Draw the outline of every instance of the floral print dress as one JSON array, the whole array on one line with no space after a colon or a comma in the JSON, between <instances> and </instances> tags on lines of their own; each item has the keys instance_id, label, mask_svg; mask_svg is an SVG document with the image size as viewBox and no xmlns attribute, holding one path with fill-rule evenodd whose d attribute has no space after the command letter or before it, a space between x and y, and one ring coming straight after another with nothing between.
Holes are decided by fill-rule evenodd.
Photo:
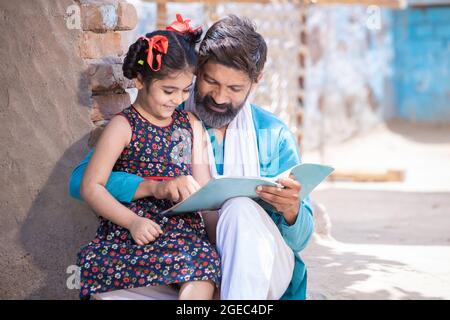
<instances>
[{"instance_id":1,"label":"floral print dress","mask_svg":"<svg viewBox=\"0 0 450 320\"><path fill-rule=\"evenodd\" d=\"M110 221L100 217L100 224L95 238L78 253L77 263L80 268L80 299L88 299L93 294L116 290L155 285L174 285L189 281L200 280L212 280L218 287L220 282L220 261L217 252L208 240L201 216L197 213L190 213L178 216L164 217L159 213L173 205L171 201L149 197L134 201L126 206L139 216L149 218L160 225L164 233L153 242L142 246L137 245L128 230ZM192 131L187 112L174 110L171 124L165 127L158 127L147 120L131 105L119 114L128 120L132 130L131 143L125 148L114 166L113 171L121 171L152 179L162 180L192 174L191 161Z\"/></svg>"}]
</instances>

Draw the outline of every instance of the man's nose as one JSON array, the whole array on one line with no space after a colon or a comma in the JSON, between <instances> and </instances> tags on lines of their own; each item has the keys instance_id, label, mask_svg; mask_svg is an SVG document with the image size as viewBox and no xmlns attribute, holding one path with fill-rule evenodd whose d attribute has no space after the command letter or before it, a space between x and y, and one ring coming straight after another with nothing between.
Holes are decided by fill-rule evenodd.
<instances>
[{"instance_id":1,"label":"man's nose","mask_svg":"<svg viewBox=\"0 0 450 320\"><path fill-rule=\"evenodd\" d=\"M215 103L219 105L228 103L228 98L226 95L224 90L218 89L213 92L212 97Z\"/></svg>"}]
</instances>

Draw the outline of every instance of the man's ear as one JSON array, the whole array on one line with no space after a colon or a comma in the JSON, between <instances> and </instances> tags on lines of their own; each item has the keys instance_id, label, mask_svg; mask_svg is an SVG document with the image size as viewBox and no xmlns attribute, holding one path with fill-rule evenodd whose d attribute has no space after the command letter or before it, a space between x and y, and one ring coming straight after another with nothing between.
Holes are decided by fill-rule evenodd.
<instances>
[{"instance_id":1,"label":"man's ear","mask_svg":"<svg viewBox=\"0 0 450 320\"><path fill-rule=\"evenodd\" d=\"M143 89L144 88L144 84L141 74L138 74L136 78L134 79L135 85L135 87L139 90Z\"/></svg>"},{"instance_id":2,"label":"man's ear","mask_svg":"<svg viewBox=\"0 0 450 320\"><path fill-rule=\"evenodd\" d=\"M250 91L253 92L259 83L263 76L263 72L261 72L257 77L256 81L254 82L252 82L251 86Z\"/></svg>"},{"instance_id":3,"label":"man's ear","mask_svg":"<svg viewBox=\"0 0 450 320\"><path fill-rule=\"evenodd\" d=\"M256 83L259 83L262 78L264 73L262 72L261 71L256 80Z\"/></svg>"}]
</instances>

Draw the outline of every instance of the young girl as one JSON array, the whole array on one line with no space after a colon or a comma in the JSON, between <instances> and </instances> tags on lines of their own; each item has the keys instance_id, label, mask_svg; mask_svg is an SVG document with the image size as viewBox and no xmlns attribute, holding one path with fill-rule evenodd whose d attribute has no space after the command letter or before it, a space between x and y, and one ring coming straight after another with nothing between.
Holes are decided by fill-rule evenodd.
<instances>
[{"instance_id":1,"label":"young girl","mask_svg":"<svg viewBox=\"0 0 450 320\"><path fill-rule=\"evenodd\" d=\"M209 166L203 153L202 142L203 129L199 121L190 113L176 110L177 106L188 98L197 61L195 45L199 40L202 31L190 29L188 20L178 20L165 30L158 30L138 39L129 49L123 64L124 75L130 79L135 79L138 95L135 103L114 117L103 132L85 172L81 186L81 195L100 217L100 224L95 238L78 253L78 264L81 268L80 299L88 299L91 295L114 290L160 285L176 285L179 289L179 299L211 299L220 282L220 261L217 253L208 241L201 217L197 212L168 218L159 213L173 205L172 201L182 200L200 188L209 178ZM152 196L137 200L126 206L114 199L104 187L112 170L132 173L152 180Z\"/></svg>"}]
</instances>

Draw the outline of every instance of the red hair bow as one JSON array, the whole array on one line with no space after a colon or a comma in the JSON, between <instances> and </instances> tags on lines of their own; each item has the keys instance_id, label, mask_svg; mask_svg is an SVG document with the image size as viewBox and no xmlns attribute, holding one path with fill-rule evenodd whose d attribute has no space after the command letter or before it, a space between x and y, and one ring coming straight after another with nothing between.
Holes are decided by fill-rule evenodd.
<instances>
[{"instance_id":1,"label":"red hair bow","mask_svg":"<svg viewBox=\"0 0 450 320\"><path fill-rule=\"evenodd\" d=\"M166 30L173 31L181 33L194 33L198 31L201 27L201 26L198 27L194 29L190 26L190 23L191 19L189 19L183 20L183 18L181 14L176 14L176 20L172 22L169 26L166 27Z\"/></svg>"},{"instance_id":2,"label":"red hair bow","mask_svg":"<svg viewBox=\"0 0 450 320\"><path fill-rule=\"evenodd\" d=\"M141 39L147 40L149 47L145 52L147 53L147 62L150 67L153 71L159 71L161 67L162 61L162 55L167 53L168 49L168 41L167 37L160 35L156 35L150 38L145 37L141 37ZM154 49L157 53L155 57L157 63L157 67L155 69L153 66L153 62L154 58L153 53Z\"/></svg>"}]
</instances>

